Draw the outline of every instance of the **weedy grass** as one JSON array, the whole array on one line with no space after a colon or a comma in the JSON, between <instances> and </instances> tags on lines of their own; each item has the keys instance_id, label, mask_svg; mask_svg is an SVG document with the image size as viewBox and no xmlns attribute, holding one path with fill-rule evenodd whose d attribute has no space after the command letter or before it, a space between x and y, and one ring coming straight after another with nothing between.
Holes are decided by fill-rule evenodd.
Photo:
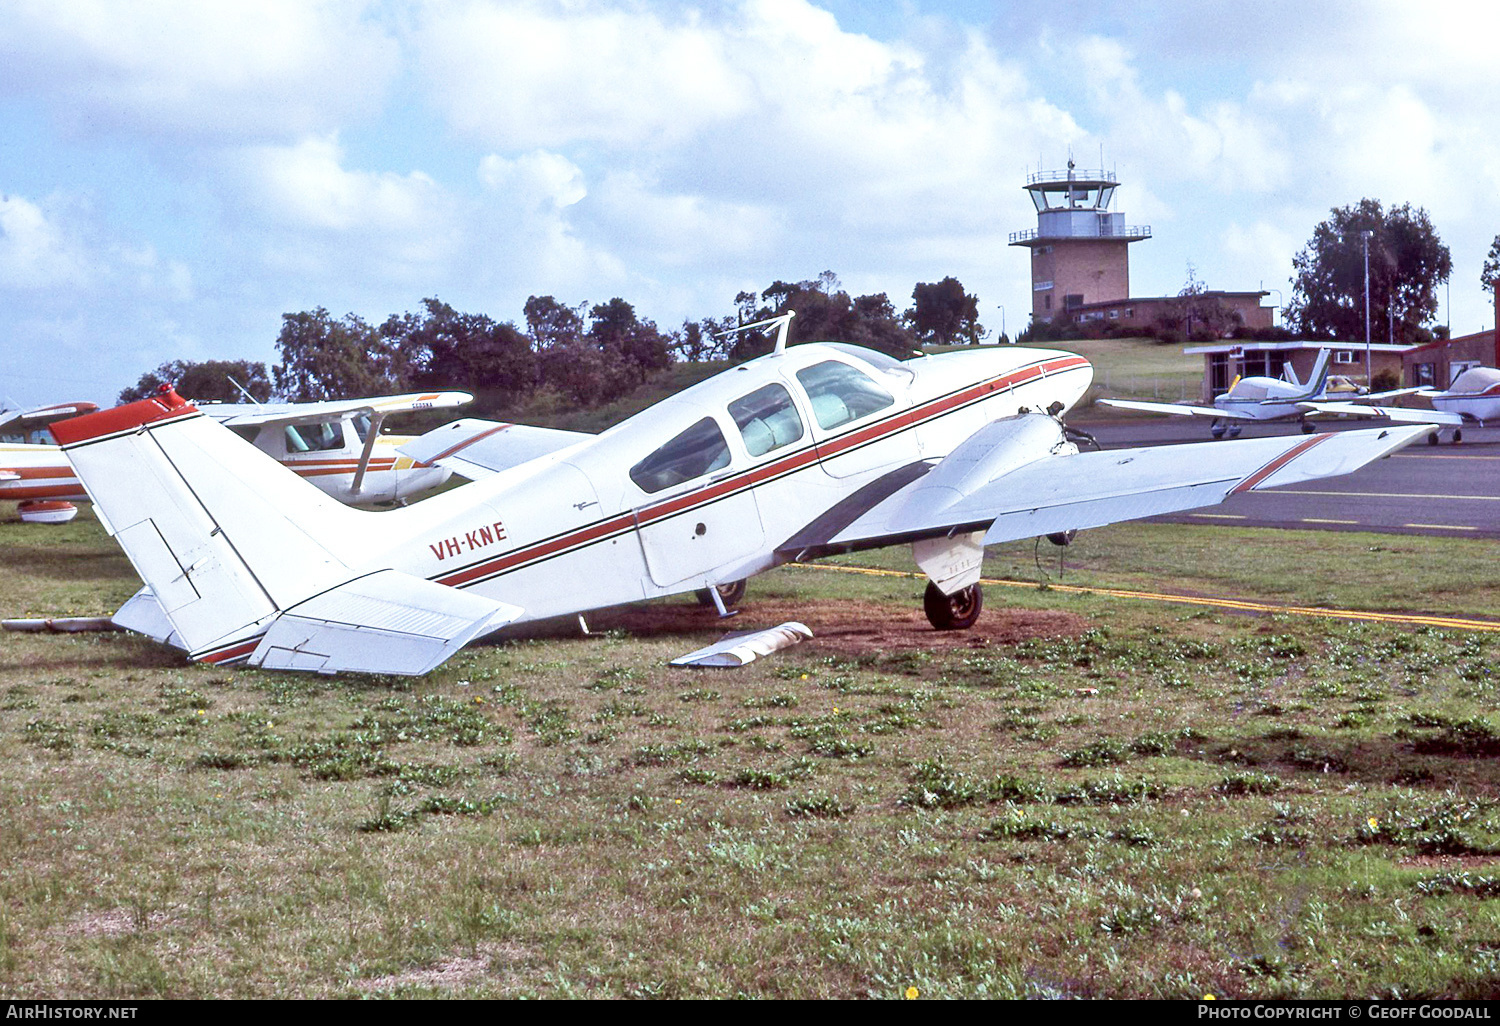
<instances>
[{"instance_id":1,"label":"weedy grass","mask_svg":"<svg viewBox=\"0 0 1500 1026\"><path fill-rule=\"evenodd\" d=\"M988 617L1066 610L1077 630L894 652L847 651L820 639L732 672L673 670L666 662L718 633L558 632L468 649L427 678L323 678L187 665L174 653L126 635L0 637L0 993L8 997L523 996L546 997L898 997L913 986L922 997L1473 997L1500 994L1500 715L1495 712L1500 636L1292 617L1252 617L1031 588L990 591ZM1148 582L1265 599L1316 587L1338 604L1485 615L1497 605L1490 582L1463 578L1500 556L1494 543L1402 539L1325 535L1169 527L1092 531L1067 553L1067 579ZM11 615L105 614L137 587L127 565L87 516L57 532L0 522L0 554ZM795 600L816 632L821 602L865 603L896 616L919 601L921 582L791 567L753 581L748 602ZM1030 546L1001 549L992 566L1031 566ZM1308 586L1309 562L1329 578Z\"/></svg>"}]
</instances>

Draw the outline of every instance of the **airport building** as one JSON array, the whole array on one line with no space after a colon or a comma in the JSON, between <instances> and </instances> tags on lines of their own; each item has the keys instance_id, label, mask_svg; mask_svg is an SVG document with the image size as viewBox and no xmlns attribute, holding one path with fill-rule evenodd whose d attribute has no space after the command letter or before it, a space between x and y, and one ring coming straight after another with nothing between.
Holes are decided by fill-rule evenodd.
<instances>
[{"instance_id":1,"label":"airport building","mask_svg":"<svg viewBox=\"0 0 1500 1026\"><path fill-rule=\"evenodd\" d=\"M1100 321L1126 329L1143 329L1165 323L1178 325L1191 336L1194 318L1207 309L1220 325L1267 329L1273 325L1271 308L1260 306L1266 291L1244 292L1206 291L1190 296L1131 297L1129 269L1129 245L1151 238L1151 227L1127 224L1123 213L1110 210L1119 183L1115 175L1100 169L1079 169L1070 159L1066 170L1029 173L1025 187L1037 212L1037 228L1010 233L1009 245L1027 248L1031 255L1032 322L1049 321L1063 315L1080 322Z\"/></svg>"}]
</instances>

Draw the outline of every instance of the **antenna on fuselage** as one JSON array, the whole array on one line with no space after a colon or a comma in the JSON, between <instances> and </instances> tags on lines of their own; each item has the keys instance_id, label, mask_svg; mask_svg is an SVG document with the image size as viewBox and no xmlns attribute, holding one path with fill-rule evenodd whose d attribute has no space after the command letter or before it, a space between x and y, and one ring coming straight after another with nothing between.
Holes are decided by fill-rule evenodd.
<instances>
[{"instance_id":1,"label":"antenna on fuselage","mask_svg":"<svg viewBox=\"0 0 1500 1026\"><path fill-rule=\"evenodd\" d=\"M243 395L252 403L256 405L263 405L246 388L230 375L226 375L227 380Z\"/></svg>"},{"instance_id":2,"label":"antenna on fuselage","mask_svg":"<svg viewBox=\"0 0 1500 1026\"><path fill-rule=\"evenodd\" d=\"M743 325L720 333L721 337L757 328L775 325L778 329L773 355L779 355L783 353L787 343L790 323L796 312L789 310L784 314L764 320Z\"/></svg>"}]
</instances>

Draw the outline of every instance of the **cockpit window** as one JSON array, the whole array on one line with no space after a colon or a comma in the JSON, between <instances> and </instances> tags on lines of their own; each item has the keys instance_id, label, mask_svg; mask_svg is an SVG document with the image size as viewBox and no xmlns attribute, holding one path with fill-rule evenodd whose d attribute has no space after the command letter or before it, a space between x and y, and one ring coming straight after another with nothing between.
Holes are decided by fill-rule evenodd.
<instances>
[{"instance_id":1,"label":"cockpit window","mask_svg":"<svg viewBox=\"0 0 1500 1026\"><path fill-rule=\"evenodd\" d=\"M894 398L870 377L849 365L835 361L827 361L799 370L796 376L807 391L816 420L823 429L832 429L876 412L894 403Z\"/></svg>"},{"instance_id":2,"label":"cockpit window","mask_svg":"<svg viewBox=\"0 0 1500 1026\"><path fill-rule=\"evenodd\" d=\"M319 423L299 425L287 425L285 429L287 449L288 453L337 450L344 447L342 424L338 422Z\"/></svg>"},{"instance_id":3,"label":"cockpit window","mask_svg":"<svg viewBox=\"0 0 1500 1026\"><path fill-rule=\"evenodd\" d=\"M772 383L728 404L728 411L741 432L750 456L759 456L797 441L804 433L803 424L787 389L780 384Z\"/></svg>"},{"instance_id":4,"label":"cockpit window","mask_svg":"<svg viewBox=\"0 0 1500 1026\"><path fill-rule=\"evenodd\" d=\"M362 413L352 418L351 422L354 427L359 440L364 443L368 435L372 421L370 415Z\"/></svg>"},{"instance_id":5,"label":"cockpit window","mask_svg":"<svg viewBox=\"0 0 1500 1026\"><path fill-rule=\"evenodd\" d=\"M630 469L630 477L644 492L653 493L725 467L731 462L728 445L716 421L712 418L703 418Z\"/></svg>"}]
</instances>

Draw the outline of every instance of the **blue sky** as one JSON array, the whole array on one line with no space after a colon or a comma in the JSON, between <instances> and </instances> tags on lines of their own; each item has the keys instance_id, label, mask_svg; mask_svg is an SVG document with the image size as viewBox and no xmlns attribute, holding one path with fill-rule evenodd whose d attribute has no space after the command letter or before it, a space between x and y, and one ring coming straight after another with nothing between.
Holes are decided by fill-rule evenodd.
<instances>
[{"instance_id":1,"label":"blue sky","mask_svg":"<svg viewBox=\"0 0 1500 1026\"><path fill-rule=\"evenodd\" d=\"M735 292L833 269L852 292L885 291L904 308L914 283L956 274L980 299L985 325L1017 331L1029 309L1028 261L1006 236L1036 222L1021 186L1027 170L1104 162L1124 182L1114 205L1155 237L1132 247L1133 293L1175 294L1191 266L1209 288L1290 290L1291 260L1332 208L1371 198L1426 207L1455 261L1450 307L1456 334L1493 324L1478 272L1500 224L1500 65L1490 56L1500 11L1455 0L1267 3L1170 2L1128 5L1062 0L1043 5L969 0L676 2L426 0L9 0L0 7L0 396L25 405L79 398L104 402L166 359L272 359L281 313L321 306L378 320L435 295L459 308L517 320L527 295L549 293L570 304L622 296L664 327L731 312Z\"/></svg>"}]
</instances>

